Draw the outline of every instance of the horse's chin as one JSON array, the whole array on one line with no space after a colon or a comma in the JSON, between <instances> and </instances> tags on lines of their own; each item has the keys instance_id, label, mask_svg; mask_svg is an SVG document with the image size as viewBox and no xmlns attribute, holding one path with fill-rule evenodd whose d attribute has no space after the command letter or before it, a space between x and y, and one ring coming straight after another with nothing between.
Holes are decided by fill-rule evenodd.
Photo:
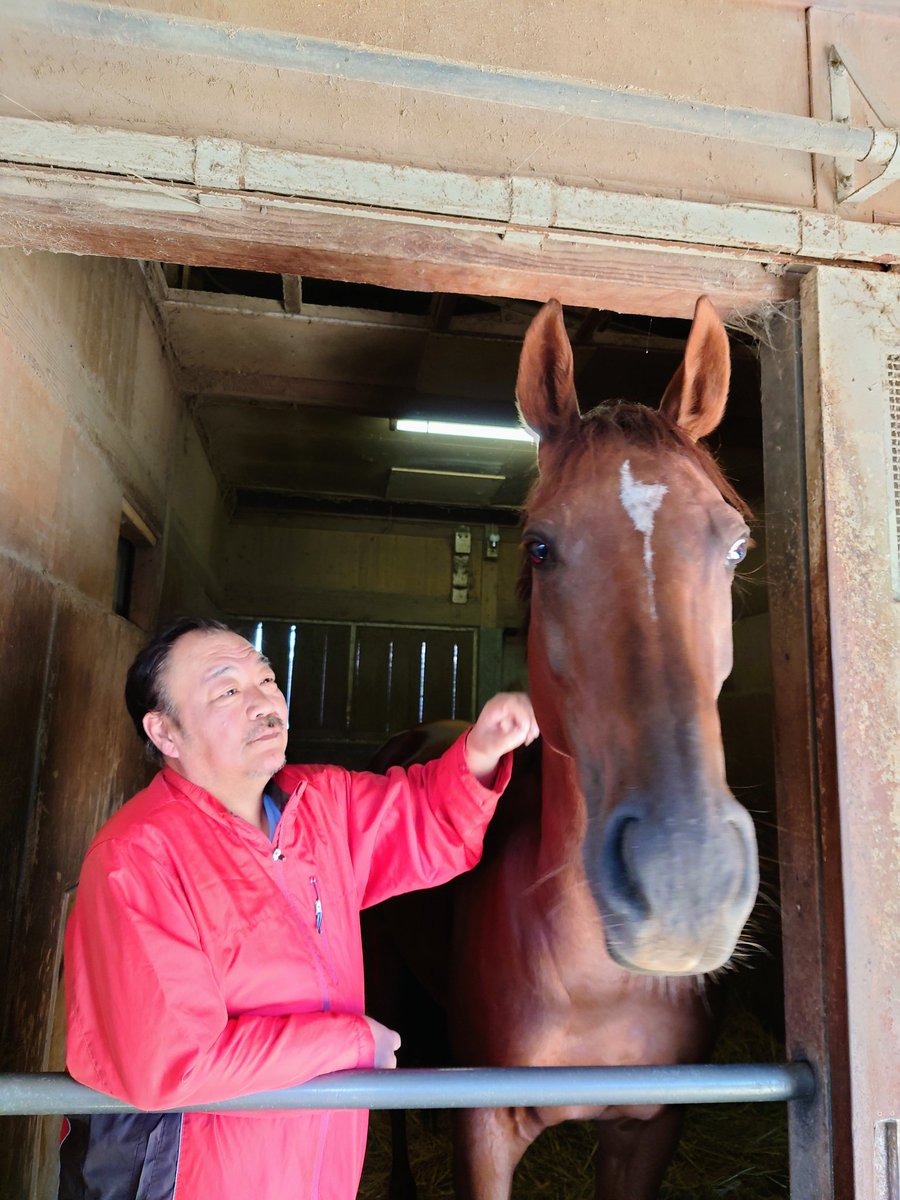
<instances>
[{"instance_id":1,"label":"horse's chin","mask_svg":"<svg viewBox=\"0 0 900 1200\"><path fill-rule=\"evenodd\" d=\"M733 948L720 952L691 948L651 945L625 947L607 936L606 941L608 955L618 966L633 973L661 977L682 977L708 975L719 970L731 959Z\"/></svg>"}]
</instances>

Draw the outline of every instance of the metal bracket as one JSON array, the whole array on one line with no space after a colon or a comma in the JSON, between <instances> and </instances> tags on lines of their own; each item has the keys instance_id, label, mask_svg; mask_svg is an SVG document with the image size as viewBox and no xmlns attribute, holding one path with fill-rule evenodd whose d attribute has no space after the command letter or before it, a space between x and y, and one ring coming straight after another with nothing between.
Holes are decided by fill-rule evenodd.
<instances>
[{"instance_id":1,"label":"metal bracket","mask_svg":"<svg viewBox=\"0 0 900 1200\"><path fill-rule=\"evenodd\" d=\"M900 180L900 133L895 129L872 129L873 138L868 152L859 160L835 156L836 199L839 204L857 204L867 200L891 184ZM832 121L850 126L851 117L850 84L855 82L836 47L830 46L828 60ZM867 184L856 188L854 175L857 162L869 164L884 164L883 170Z\"/></svg>"},{"instance_id":2,"label":"metal bracket","mask_svg":"<svg viewBox=\"0 0 900 1200\"><path fill-rule=\"evenodd\" d=\"M900 1119L894 1117L875 1121L875 1200L895 1200L900 1194Z\"/></svg>"},{"instance_id":3,"label":"metal bracket","mask_svg":"<svg viewBox=\"0 0 900 1200\"><path fill-rule=\"evenodd\" d=\"M836 47L830 46L828 62L832 120L849 126L851 109L850 100L850 75ZM854 159L835 157L836 196L839 203L844 201L853 191Z\"/></svg>"}]
</instances>

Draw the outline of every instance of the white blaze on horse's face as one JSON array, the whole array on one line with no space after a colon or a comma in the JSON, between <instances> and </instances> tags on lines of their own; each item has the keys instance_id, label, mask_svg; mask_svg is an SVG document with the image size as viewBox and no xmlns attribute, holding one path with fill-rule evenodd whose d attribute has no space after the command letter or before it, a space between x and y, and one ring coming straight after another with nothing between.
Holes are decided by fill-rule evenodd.
<instances>
[{"instance_id":1,"label":"white blaze on horse's face","mask_svg":"<svg viewBox=\"0 0 900 1200\"><path fill-rule=\"evenodd\" d=\"M643 483L635 479L631 471L630 460L626 459L620 467L620 500L635 528L644 538L643 558L647 583L650 612L653 619L658 619L655 601L652 538L656 514L668 490L667 485Z\"/></svg>"}]
</instances>

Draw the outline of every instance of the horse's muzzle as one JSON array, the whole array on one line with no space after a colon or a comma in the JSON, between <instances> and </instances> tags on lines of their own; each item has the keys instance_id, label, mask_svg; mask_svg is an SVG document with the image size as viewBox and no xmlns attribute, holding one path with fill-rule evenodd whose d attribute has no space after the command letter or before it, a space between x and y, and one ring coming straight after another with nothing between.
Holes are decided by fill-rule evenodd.
<instances>
[{"instance_id":1,"label":"horse's muzzle","mask_svg":"<svg viewBox=\"0 0 900 1200\"><path fill-rule=\"evenodd\" d=\"M678 806L677 814L658 814L655 806L636 798L618 807L604 824L594 854L589 839L585 842L585 866L589 882L603 920L608 951L617 964L637 972L670 975L701 974L720 968L732 955L755 900L759 881L757 846L752 820L745 809L728 792L713 804Z\"/></svg>"}]
</instances>

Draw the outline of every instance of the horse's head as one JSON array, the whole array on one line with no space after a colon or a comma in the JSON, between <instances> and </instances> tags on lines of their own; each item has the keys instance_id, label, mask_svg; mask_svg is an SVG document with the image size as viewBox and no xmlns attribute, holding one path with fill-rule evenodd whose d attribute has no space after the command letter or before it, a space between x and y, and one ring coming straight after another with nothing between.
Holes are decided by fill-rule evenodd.
<instances>
[{"instance_id":1,"label":"horse's head","mask_svg":"<svg viewBox=\"0 0 900 1200\"><path fill-rule=\"evenodd\" d=\"M580 821L586 876L602 916L609 953L629 969L662 974L697 974L715 969L729 959L757 894L758 868L753 822L727 787L716 698L732 664L731 589L733 574L749 543L745 508L699 440L717 427L725 409L730 371L727 335L709 300L699 300L683 360L657 411L631 403L603 406L581 416L575 394L572 353L559 304L552 300L537 314L524 340L516 394L523 419L539 437L539 477L527 502L523 541L530 572L529 672L531 693L546 744L573 759L584 800Z\"/></svg>"}]
</instances>

